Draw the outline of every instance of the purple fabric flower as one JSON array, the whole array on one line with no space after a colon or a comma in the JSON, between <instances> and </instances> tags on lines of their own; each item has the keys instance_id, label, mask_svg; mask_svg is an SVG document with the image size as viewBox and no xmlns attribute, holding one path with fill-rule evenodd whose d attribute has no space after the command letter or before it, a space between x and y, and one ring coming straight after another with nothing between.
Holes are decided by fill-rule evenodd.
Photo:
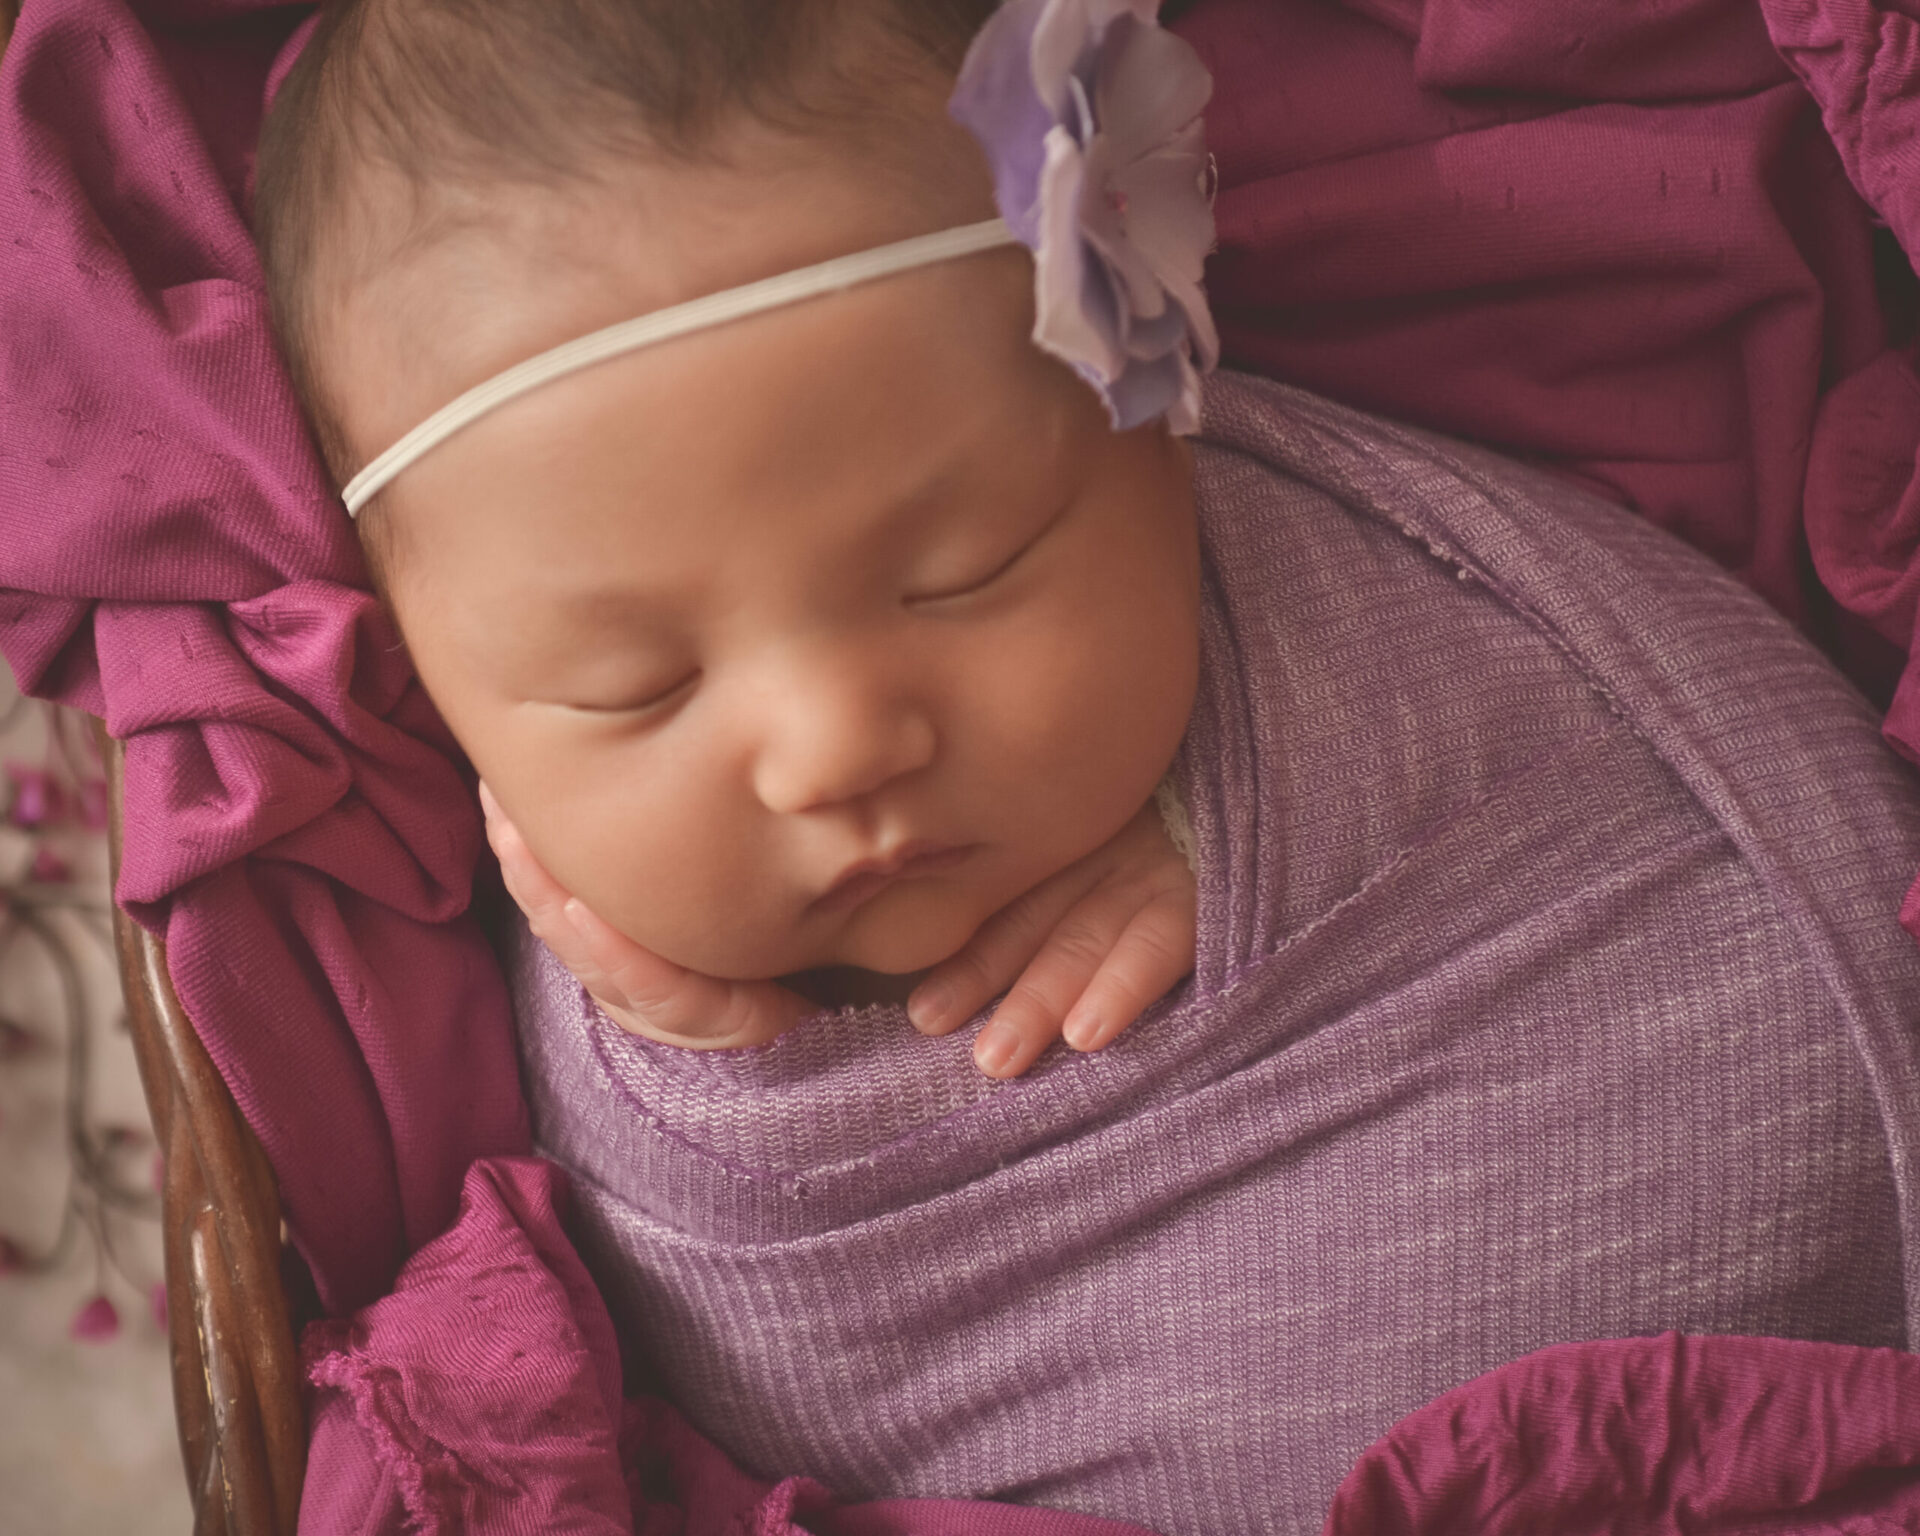
<instances>
[{"instance_id":1,"label":"purple fabric flower","mask_svg":"<svg viewBox=\"0 0 1920 1536\"><path fill-rule=\"evenodd\" d=\"M1157 0L1008 0L974 39L949 108L987 151L1002 216L1036 255L1036 344L1071 364L1103 396L1116 429L1125 430L1164 415L1175 432L1192 432L1198 425L1199 375L1218 362L1218 339L1202 286L1202 263L1214 240L1201 112L1211 94L1211 77L1190 46L1157 26Z\"/></svg>"}]
</instances>

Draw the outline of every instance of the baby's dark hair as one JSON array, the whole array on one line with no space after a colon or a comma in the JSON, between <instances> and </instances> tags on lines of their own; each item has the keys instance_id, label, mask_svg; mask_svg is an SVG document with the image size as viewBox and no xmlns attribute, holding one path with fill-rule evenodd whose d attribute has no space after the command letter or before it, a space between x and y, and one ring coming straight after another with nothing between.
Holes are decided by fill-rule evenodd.
<instances>
[{"instance_id":1,"label":"baby's dark hair","mask_svg":"<svg viewBox=\"0 0 1920 1536\"><path fill-rule=\"evenodd\" d=\"M341 484L357 469L317 371L316 318L322 265L350 263L341 233L356 172L374 165L406 189L408 229L382 229L382 242L396 253L429 236L448 199L492 184L562 186L615 157L638 155L694 163L711 152L720 129L742 119L801 134L842 134L868 145L915 137L888 130L899 83L915 69L953 72L998 0L332 0L273 103L259 146L253 217L278 338L329 469ZM389 536L378 516L361 520L377 580Z\"/></svg>"}]
</instances>

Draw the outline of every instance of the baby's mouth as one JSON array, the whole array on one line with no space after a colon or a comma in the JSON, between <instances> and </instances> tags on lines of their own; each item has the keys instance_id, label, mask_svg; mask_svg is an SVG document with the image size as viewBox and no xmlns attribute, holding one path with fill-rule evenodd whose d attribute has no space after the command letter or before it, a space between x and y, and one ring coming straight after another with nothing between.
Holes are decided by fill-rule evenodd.
<instances>
[{"instance_id":1,"label":"baby's mouth","mask_svg":"<svg viewBox=\"0 0 1920 1536\"><path fill-rule=\"evenodd\" d=\"M917 840L902 845L886 858L861 860L847 867L830 887L811 904L811 909L824 913L846 912L858 907L886 886L899 879L935 873L954 867L969 857L978 845L950 845Z\"/></svg>"}]
</instances>

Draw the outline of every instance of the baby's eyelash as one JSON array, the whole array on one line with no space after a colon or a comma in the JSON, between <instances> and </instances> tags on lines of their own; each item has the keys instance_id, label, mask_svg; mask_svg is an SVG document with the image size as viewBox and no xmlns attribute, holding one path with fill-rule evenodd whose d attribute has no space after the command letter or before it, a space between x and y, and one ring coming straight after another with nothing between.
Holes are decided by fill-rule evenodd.
<instances>
[{"instance_id":1,"label":"baby's eyelash","mask_svg":"<svg viewBox=\"0 0 1920 1536\"><path fill-rule=\"evenodd\" d=\"M1006 560L985 575L960 586L929 593L914 594L907 599L911 602L928 602L970 595L984 589L1013 568L1031 545L1022 547Z\"/></svg>"},{"instance_id":2,"label":"baby's eyelash","mask_svg":"<svg viewBox=\"0 0 1920 1536\"><path fill-rule=\"evenodd\" d=\"M652 710L675 698L699 678L701 673L696 669L668 687L638 701L603 704L571 703L566 707L584 714L609 716L637 714Z\"/></svg>"},{"instance_id":3,"label":"baby's eyelash","mask_svg":"<svg viewBox=\"0 0 1920 1536\"><path fill-rule=\"evenodd\" d=\"M998 565L984 575L961 586L930 593L911 594L904 600L910 603L922 603L966 596L983 590L1009 572L1044 539L1065 514L1067 507L1063 506L1029 539Z\"/></svg>"}]
</instances>

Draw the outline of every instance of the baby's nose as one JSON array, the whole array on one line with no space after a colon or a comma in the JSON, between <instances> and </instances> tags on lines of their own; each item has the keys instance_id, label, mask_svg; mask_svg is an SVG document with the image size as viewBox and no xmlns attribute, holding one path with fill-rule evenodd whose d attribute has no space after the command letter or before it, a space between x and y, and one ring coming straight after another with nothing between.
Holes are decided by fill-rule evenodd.
<instances>
[{"instance_id":1,"label":"baby's nose","mask_svg":"<svg viewBox=\"0 0 1920 1536\"><path fill-rule=\"evenodd\" d=\"M929 712L866 669L842 664L828 667L805 679L794 679L771 700L753 774L755 792L765 807L780 815L827 807L872 793L893 779L930 764L938 737Z\"/></svg>"}]
</instances>

